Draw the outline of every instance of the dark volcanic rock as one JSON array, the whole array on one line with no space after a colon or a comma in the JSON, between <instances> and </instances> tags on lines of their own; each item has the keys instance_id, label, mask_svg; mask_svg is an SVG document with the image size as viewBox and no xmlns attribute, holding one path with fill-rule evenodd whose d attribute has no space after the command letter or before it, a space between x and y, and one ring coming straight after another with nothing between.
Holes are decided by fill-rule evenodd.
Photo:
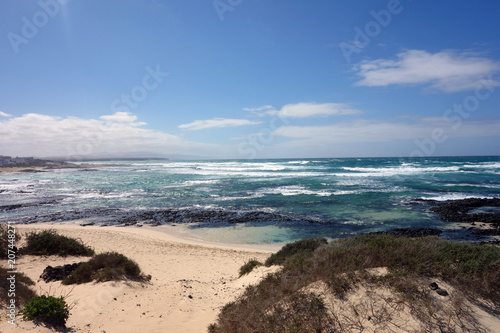
<instances>
[{"instance_id":1,"label":"dark volcanic rock","mask_svg":"<svg viewBox=\"0 0 500 333\"><path fill-rule=\"evenodd\" d=\"M55 266L57 267L48 266L46 267L40 276L45 282L59 281L64 279L68 276L82 264L83 263L75 263L71 264L67 264L63 266Z\"/></svg>"},{"instance_id":2,"label":"dark volcanic rock","mask_svg":"<svg viewBox=\"0 0 500 333\"><path fill-rule=\"evenodd\" d=\"M500 234L500 229L498 225L495 225L495 227L488 229L484 229L474 228L470 230L470 233L475 235L482 236L499 236Z\"/></svg>"},{"instance_id":3,"label":"dark volcanic rock","mask_svg":"<svg viewBox=\"0 0 500 333\"><path fill-rule=\"evenodd\" d=\"M449 295L447 291L444 289L439 288L435 290L437 294L441 295L442 296L447 296Z\"/></svg>"},{"instance_id":4,"label":"dark volcanic rock","mask_svg":"<svg viewBox=\"0 0 500 333\"><path fill-rule=\"evenodd\" d=\"M170 223L180 224L185 223L207 223L211 224L224 223L269 222L297 222L320 223L324 224L333 222L325 221L319 218L292 213L280 213L261 210L221 208L191 207L186 207L159 209L130 210L126 209L102 207L97 208L83 209L74 209L34 216L28 216L20 218L17 222L25 224L58 221L66 221L86 219L89 218L98 220L93 223L104 225L136 225L137 223L155 225ZM14 207L0 206L0 210L5 209L14 209L26 206ZM100 221L103 217L106 217L106 222Z\"/></svg>"},{"instance_id":5,"label":"dark volcanic rock","mask_svg":"<svg viewBox=\"0 0 500 333\"><path fill-rule=\"evenodd\" d=\"M396 228L398 229L393 229L386 231L374 232L369 234L382 235L388 235L396 237L418 237L435 236L439 236L442 232L441 230L430 228Z\"/></svg>"},{"instance_id":6,"label":"dark volcanic rock","mask_svg":"<svg viewBox=\"0 0 500 333\"><path fill-rule=\"evenodd\" d=\"M26 205L20 204L14 204L12 205L6 205L0 206L0 211L5 211L12 210L24 207Z\"/></svg>"},{"instance_id":7,"label":"dark volcanic rock","mask_svg":"<svg viewBox=\"0 0 500 333\"><path fill-rule=\"evenodd\" d=\"M54 204L58 202L57 200L52 200L48 201L35 203L17 204L7 205L0 206L0 211L6 211L13 210L21 208L30 207L38 207L38 206ZM31 193L29 192L23 192L26 193Z\"/></svg>"},{"instance_id":8,"label":"dark volcanic rock","mask_svg":"<svg viewBox=\"0 0 500 333\"><path fill-rule=\"evenodd\" d=\"M118 221L125 224L140 221L151 221L151 223L194 223L198 222L205 223L218 223L222 222L231 223L258 222L296 222L300 221L312 223L325 223L319 219L311 217L307 217L296 214L277 213L264 211L254 210L211 208L202 208L193 207L189 208L173 208L141 212L124 218Z\"/></svg>"},{"instance_id":9,"label":"dark volcanic rock","mask_svg":"<svg viewBox=\"0 0 500 333\"><path fill-rule=\"evenodd\" d=\"M439 201L422 199L416 199L415 202L424 202L429 204L432 206L430 210L438 214L442 220L449 222L478 222L500 224L500 214L494 212L474 213L470 213L471 210L483 207L500 207L500 198L487 199L483 198L471 198L467 199L443 201L444 202Z\"/></svg>"},{"instance_id":10,"label":"dark volcanic rock","mask_svg":"<svg viewBox=\"0 0 500 333\"><path fill-rule=\"evenodd\" d=\"M27 173L40 173L45 172L45 171L34 169L24 169L20 170L20 172Z\"/></svg>"}]
</instances>

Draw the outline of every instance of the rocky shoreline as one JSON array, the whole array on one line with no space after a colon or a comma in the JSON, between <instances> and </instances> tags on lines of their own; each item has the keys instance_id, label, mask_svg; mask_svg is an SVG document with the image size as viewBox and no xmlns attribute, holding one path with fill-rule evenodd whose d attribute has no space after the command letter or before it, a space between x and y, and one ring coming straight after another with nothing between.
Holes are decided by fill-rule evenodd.
<instances>
[{"instance_id":1,"label":"rocky shoreline","mask_svg":"<svg viewBox=\"0 0 500 333\"><path fill-rule=\"evenodd\" d=\"M318 217L304 216L299 214L274 212L269 210L238 209L195 206L197 207L181 207L161 209L148 209L132 210L120 208L96 208L74 209L31 216L21 216L9 219L10 221L22 224L26 224L50 222L60 222L86 220L80 225L123 226L138 226L147 225L156 226L164 224L174 225L179 224L198 223L213 226L224 224L245 223L249 222L254 223L311 223L329 225L336 225L339 221L328 221ZM442 230L431 228L399 228L373 233L408 237L438 236L477 242L500 244L500 198L471 198L467 199L441 201L422 199L414 199L408 204L413 205L424 205L424 211L437 215L442 221L461 224L458 228ZM11 211L24 208L57 204L57 200L41 202L0 206L0 211Z\"/></svg>"},{"instance_id":2,"label":"rocky shoreline","mask_svg":"<svg viewBox=\"0 0 500 333\"><path fill-rule=\"evenodd\" d=\"M0 166L0 174L5 173L32 173L47 172L51 170L58 169L81 169L81 171L95 171L97 167L108 167L113 165L107 164L98 164L78 163L56 162L41 164L31 165L19 165L9 166L11 165Z\"/></svg>"},{"instance_id":3,"label":"rocky shoreline","mask_svg":"<svg viewBox=\"0 0 500 333\"><path fill-rule=\"evenodd\" d=\"M469 198L468 199L441 201L422 199L416 199L415 201L429 204L431 207L430 211L437 213L442 220L448 222L462 222L479 223L477 222L496 224L500 224L500 198ZM472 212L475 210L481 209L485 210L482 212ZM498 207L497 211L492 207Z\"/></svg>"},{"instance_id":4,"label":"rocky shoreline","mask_svg":"<svg viewBox=\"0 0 500 333\"><path fill-rule=\"evenodd\" d=\"M440 201L425 199L414 199L411 204L427 205L428 211L437 214L442 221L453 223L461 223L461 229L448 231L449 232L463 232L465 228L470 237L461 236L462 238L483 243L500 244L500 198L469 198L465 199Z\"/></svg>"},{"instance_id":5,"label":"rocky shoreline","mask_svg":"<svg viewBox=\"0 0 500 333\"><path fill-rule=\"evenodd\" d=\"M58 222L80 220L96 220L96 222L85 223L88 225L98 224L103 225L120 225L127 226L141 224L146 224L154 226L165 224L208 223L208 224L227 223L264 222L296 222L319 223L329 223L318 218L289 213L279 213L263 210L237 209L197 207L186 207L162 209L154 209L132 210L117 208L107 208L102 208L73 209L59 212L42 214L33 216L20 216L13 222L25 224L52 222ZM56 201L32 203L0 206L0 211L9 211L24 208L28 208L58 203Z\"/></svg>"}]
</instances>

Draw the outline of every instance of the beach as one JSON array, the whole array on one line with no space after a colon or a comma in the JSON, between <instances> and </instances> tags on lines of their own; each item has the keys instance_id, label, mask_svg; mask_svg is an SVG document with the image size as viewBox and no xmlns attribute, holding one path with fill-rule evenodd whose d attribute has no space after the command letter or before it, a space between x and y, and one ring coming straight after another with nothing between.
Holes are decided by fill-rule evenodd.
<instances>
[{"instance_id":1,"label":"beach","mask_svg":"<svg viewBox=\"0 0 500 333\"><path fill-rule=\"evenodd\" d=\"M255 269L251 274L238 278L239 267L252 258L263 261L274 251L279 249L271 247L215 244L181 238L173 232L173 227L140 228L136 227L104 227L92 226L84 227L72 224L53 224L21 225L16 226L18 232L23 233L33 230L53 229L63 235L80 239L86 244L94 248L97 253L115 251L123 254L138 263L144 274L149 274L153 277L149 283L130 282L122 281L64 286L59 282L44 283L39 277L45 267L49 265L54 266L89 260L85 257L23 256L17 259L17 270L24 273L36 282L35 290L40 294L48 294L54 296L64 296L71 307L69 318L66 325L70 332L205 332L209 324L215 322L218 313L225 304L236 299L249 283L256 283L269 272L276 271L275 267ZM0 324L0 332L11 333L23 331L30 332L54 332L50 329L42 326L36 327L31 321L25 321L18 315L16 319L16 327L8 323L3 315Z\"/></svg>"}]
</instances>

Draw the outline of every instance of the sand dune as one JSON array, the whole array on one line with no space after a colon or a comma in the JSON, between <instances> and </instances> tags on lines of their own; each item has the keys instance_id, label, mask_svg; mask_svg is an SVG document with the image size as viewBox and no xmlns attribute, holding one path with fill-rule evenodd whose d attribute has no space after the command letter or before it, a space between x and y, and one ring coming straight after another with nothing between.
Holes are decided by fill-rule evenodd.
<instances>
[{"instance_id":1,"label":"sand dune","mask_svg":"<svg viewBox=\"0 0 500 333\"><path fill-rule=\"evenodd\" d=\"M249 283L255 283L274 268L262 268L238 280L238 271L241 265L252 258L264 261L274 248L234 246L201 243L180 238L166 232L158 232L173 230L166 227L151 228L84 227L66 224L49 225L40 225L18 226L20 232L36 229L54 228L61 234L81 239L85 243L93 247L97 252L116 251L124 254L138 263L145 274L152 274L151 283L123 282L91 283L74 286L64 286L59 282L46 283L38 277L47 265L53 266L82 261L87 258L70 257L62 258L54 256L44 257L24 256L18 260L18 271L23 272L36 281L37 294L64 295L72 307L70 316L67 322L68 332L205 332L208 325L214 321L221 307L238 296ZM0 332L53 332L47 327L37 327L31 322L23 321L19 315L16 320L17 328L7 323L4 316L0 325Z\"/></svg>"}]
</instances>

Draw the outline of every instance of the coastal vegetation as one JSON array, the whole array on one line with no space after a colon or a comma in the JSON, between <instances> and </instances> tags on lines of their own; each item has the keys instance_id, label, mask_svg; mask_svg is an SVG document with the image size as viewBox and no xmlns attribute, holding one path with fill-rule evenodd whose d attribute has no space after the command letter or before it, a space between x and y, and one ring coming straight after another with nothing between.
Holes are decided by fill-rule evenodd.
<instances>
[{"instance_id":1,"label":"coastal vegetation","mask_svg":"<svg viewBox=\"0 0 500 333\"><path fill-rule=\"evenodd\" d=\"M25 304L24 309L20 311L24 319L32 320L36 323L43 323L52 325L56 327L65 327L66 322L69 317L69 308L63 296L57 297L42 295L33 298Z\"/></svg>"},{"instance_id":2,"label":"coastal vegetation","mask_svg":"<svg viewBox=\"0 0 500 333\"><path fill-rule=\"evenodd\" d=\"M115 280L130 280L144 282L151 280L151 276L147 276L142 273L137 263L122 254L115 252L108 252L95 255L94 250L77 239L58 234L55 230L44 230L36 232L29 232L23 236L25 245L18 252L24 255L44 255L75 256L91 256L91 260L72 266L78 266L61 283L66 284L84 283L93 281L100 282ZM21 272L16 272L14 278L7 268L0 267L0 308L8 307L15 296L16 306L22 308L20 312L24 319L31 320L38 324L42 323L58 327L64 327L69 315L68 305L64 296L56 297L48 295L38 296L31 286L35 285L34 281ZM7 254L8 242L8 226L0 223L0 246ZM16 242L20 240L20 235L16 233ZM47 268L56 269L65 267L61 266L53 268L49 265Z\"/></svg>"},{"instance_id":3,"label":"coastal vegetation","mask_svg":"<svg viewBox=\"0 0 500 333\"><path fill-rule=\"evenodd\" d=\"M20 249L21 253L31 255L49 255L70 256L68 255L77 256L93 256L95 253L93 249L85 245L79 240L61 235L54 230L45 230L37 232L31 232L26 235L26 245Z\"/></svg>"},{"instance_id":4,"label":"coastal vegetation","mask_svg":"<svg viewBox=\"0 0 500 333\"><path fill-rule=\"evenodd\" d=\"M248 261L242 266L241 267L239 271L239 275L240 277L244 275L248 274L256 267L264 265L256 259L252 259Z\"/></svg>"},{"instance_id":5,"label":"coastal vegetation","mask_svg":"<svg viewBox=\"0 0 500 333\"><path fill-rule=\"evenodd\" d=\"M209 325L209 332L332 332L361 331L368 326L390 332L396 313L394 309L418 320L420 326L415 331L429 332L440 331L457 332L465 329L481 332L482 328L471 311L471 304L481 302L483 308L500 306L500 248L496 246L447 241L436 237L396 237L385 235L366 235L336 240L329 243L322 239L300 241L287 245L279 252L271 256L266 264L281 264L281 270L264 278L259 284L248 287L242 296L222 309L215 324ZM361 290L367 291L361 299L366 303L342 303L353 293ZM380 290L391 290L376 301L370 298L384 293ZM449 307L444 306L439 297L449 299ZM448 290L439 287L437 282L446 286Z\"/></svg>"},{"instance_id":6,"label":"coastal vegetation","mask_svg":"<svg viewBox=\"0 0 500 333\"><path fill-rule=\"evenodd\" d=\"M286 261L295 256L299 257L303 256L307 256L313 253L316 249L322 245L326 245L328 242L326 238L310 238L286 244L277 252L273 254L266 260L265 265L268 267L274 265L283 265Z\"/></svg>"},{"instance_id":7,"label":"coastal vegetation","mask_svg":"<svg viewBox=\"0 0 500 333\"><path fill-rule=\"evenodd\" d=\"M86 283L91 281L102 282L114 280L131 280L143 282L149 281L152 278L143 274L138 264L122 254L115 252L106 252L95 256L87 262L83 263L65 279L61 282L66 285Z\"/></svg>"}]
</instances>

